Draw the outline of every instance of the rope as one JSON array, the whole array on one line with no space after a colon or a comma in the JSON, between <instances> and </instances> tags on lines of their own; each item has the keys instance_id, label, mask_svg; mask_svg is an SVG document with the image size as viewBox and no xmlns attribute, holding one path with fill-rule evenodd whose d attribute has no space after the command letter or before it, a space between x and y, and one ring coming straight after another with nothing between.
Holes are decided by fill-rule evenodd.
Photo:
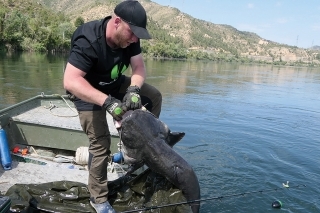
<instances>
[{"instance_id":1,"label":"rope","mask_svg":"<svg viewBox=\"0 0 320 213\"><path fill-rule=\"evenodd\" d=\"M122 140L121 133L121 129L122 128L118 129L119 137L119 143L117 143L118 149L118 150L121 154L122 150ZM122 159L120 163L124 163Z\"/></svg>"},{"instance_id":2,"label":"rope","mask_svg":"<svg viewBox=\"0 0 320 213\"><path fill-rule=\"evenodd\" d=\"M68 107L69 108L74 112L77 114L73 115L65 115L57 114L51 111L53 110L51 109L58 108L57 106L50 101L49 103L51 104L47 107L45 105L45 108L49 109L50 113L55 116L60 117L77 117L78 115L77 111L73 110L75 109L71 107L62 95L57 94L53 94L56 96L61 97Z\"/></svg>"},{"instance_id":3,"label":"rope","mask_svg":"<svg viewBox=\"0 0 320 213\"><path fill-rule=\"evenodd\" d=\"M137 212L146 211L154 209L162 208L180 205L188 204L197 203L210 200L214 200L226 198L243 196L253 194L259 193L263 193L281 190L286 189L290 189L288 188L276 188L274 189L270 189L255 191L241 193L235 194L231 194L222 196L206 198L202 199L187 201L170 204L163 205L157 206L143 207L145 208L131 210L120 212L123 213L128 213ZM290 188L301 188L301 187L305 188L307 186L303 184L302 185L290 186ZM198 203L197 205L199 205Z\"/></svg>"},{"instance_id":4,"label":"rope","mask_svg":"<svg viewBox=\"0 0 320 213\"><path fill-rule=\"evenodd\" d=\"M123 175L122 175L123 177L126 173L126 172L122 166L120 164L112 162L113 168L115 166L119 168L120 168L121 172L122 170Z\"/></svg>"}]
</instances>

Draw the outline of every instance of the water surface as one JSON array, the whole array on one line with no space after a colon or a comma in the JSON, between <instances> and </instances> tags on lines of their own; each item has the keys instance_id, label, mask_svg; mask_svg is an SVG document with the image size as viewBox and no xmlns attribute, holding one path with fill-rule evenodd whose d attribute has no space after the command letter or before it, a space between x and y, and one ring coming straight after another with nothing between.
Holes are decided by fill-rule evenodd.
<instances>
[{"instance_id":1,"label":"water surface","mask_svg":"<svg viewBox=\"0 0 320 213\"><path fill-rule=\"evenodd\" d=\"M192 165L199 179L202 198L213 198L201 204L201 213L210 212L229 213L240 212L276 212L270 206L275 199L283 202L282 212L308 212L313 213L320 212L320 167L319 129L320 109L319 93L320 89L320 70L315 68L281 67L266 65L250 65L193 61L173 61L149 60L145 62L148 73L147 82L157 87L163 94L163 106L160 118L174 131L186 131L186 137L173 148ZM62 85L63 72L66 61L66 56L49 56L33 54L20 54L22 55L1 56L0 67L0 105L1 109L44 92L46 94L65 94ZM292 188L286 189L281 186L287 181ZM304 183L307 187L293 188ZM232 196L241 193L248 193L244 196ZM263 193L250 193L261 190ZM221 199L213 199L221 196L226 196Z\"/></svg>"}]
</instances>

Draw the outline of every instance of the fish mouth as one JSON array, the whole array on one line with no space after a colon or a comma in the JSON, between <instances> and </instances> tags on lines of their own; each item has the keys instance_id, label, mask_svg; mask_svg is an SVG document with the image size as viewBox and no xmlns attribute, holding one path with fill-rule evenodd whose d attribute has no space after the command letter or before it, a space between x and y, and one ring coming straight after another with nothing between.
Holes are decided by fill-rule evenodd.
<instances>
[{"instance_id":1,"label":"fish mouth","mask_svg":"<svg viewBox=\"0 0 320 213\"><path fill-rule=\"evenodd\" d=\"M118 130L122 127L122 123L129 119L133 117L133 115L138 113L138 114L142 112L148 113L158 119L154 114L149 111L145 109L138 109L134 110L130 110L125 113L122 117L122 120L118 121L114 120L114 124L117 130L118 128Z\"/></svg>"}]
</instances>

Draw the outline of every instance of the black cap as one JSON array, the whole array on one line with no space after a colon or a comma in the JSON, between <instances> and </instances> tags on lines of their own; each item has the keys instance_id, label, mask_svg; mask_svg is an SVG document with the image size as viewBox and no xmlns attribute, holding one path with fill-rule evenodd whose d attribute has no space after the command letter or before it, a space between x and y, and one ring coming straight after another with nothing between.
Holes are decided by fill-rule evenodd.
<instances>
[{"instance_id":1,"label":"black cap","mask_svg":"<svg viewBox=\"0 0 320 213\"><path fill-rule=\"evenodd\" d=\"M116 15L129 24L130 28L132 31L138 38L143 39L151 39L151 37L149 33L146 28L147 20L146 12L145 10L139 2L134 0L127 0L120 3L115 7L114 12Z\"/></svg>"}]
</instances>

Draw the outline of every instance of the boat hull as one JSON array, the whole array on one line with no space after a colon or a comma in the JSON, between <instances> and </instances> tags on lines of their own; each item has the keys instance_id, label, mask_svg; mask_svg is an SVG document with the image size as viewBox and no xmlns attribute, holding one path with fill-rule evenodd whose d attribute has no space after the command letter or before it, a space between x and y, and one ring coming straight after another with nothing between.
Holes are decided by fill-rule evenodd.
<instances>
[{"instance_id":1,"label":"boat hull","mask_svg":"<svg viewBox=\"0 0 320 213\"><path fill-rule=\"evenodd\" d=\"M77 148L83 146L89 146L89 142L87 137L82 130L77 113L72 102L68 100L67 96L55 95L40 95L11 106L7 108L0 110L0 121L3 128L6 131L9 145L11 149L17 144L22 144L28 146L34 146L48 148L76 151ZM112 117L108 115L107 119L110 127L109 128L112 136L111 141L111 152L113 153L117 152L118 147L117 146L120 140L112 121Z\"/></svg>"}]
</instances>

